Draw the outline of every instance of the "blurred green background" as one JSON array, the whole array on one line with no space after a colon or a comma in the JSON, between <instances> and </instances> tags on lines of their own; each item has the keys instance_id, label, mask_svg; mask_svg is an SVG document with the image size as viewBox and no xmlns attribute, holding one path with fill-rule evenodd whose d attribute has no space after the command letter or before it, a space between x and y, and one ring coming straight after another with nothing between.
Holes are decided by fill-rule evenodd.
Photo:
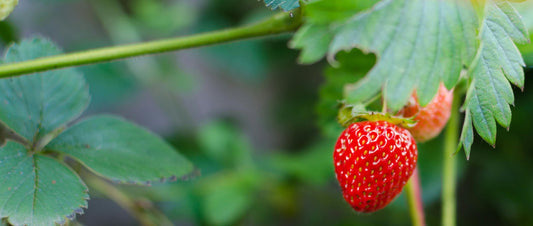
<instances>
[{"instance_id":1,"label":"blurred green background","mask_svg":"<svg viewBox=\"0 0 533 226\"><path fill-rule=\"evenodd\" d=\"M175 225L411 225L405 197L400 196L387 208L372 214L357 214L344 201L334 175L332 163L332 148L341 128L335 122L336 109L342 85L360 78L375 62L374 56L363 54L356 50L337 56L341 65L334 69L323 62L305 66L295 64L298 52L287 47L290 34L271 38L247 41L109 63L80 67L89 83L92 100L87 115L104 112L118 114L142 125L163 136L193 161L202 175L166 184L154 184L150 187L120 186L121 190L137 199L146 198L153 201ZM245 24L273 14L259 1L215 0L23 0L10 18L0 24L0 49L21 38L42 35L56 42L68 52L113 45L190 34ZM500 128L495 150L476 136L470 160L466 160L463 153L458 154L459 174L457 205L459 225L533 225L533 149L528 142L533 138L533 85L528 75L533 75L533 46L520 47L528 64L525 91L515 89L516 99L510 131ZM440 221L440 204L442 141L440 137L433 141L419 145L419 162L425 208L428 225L438 225ZM77 218L83 225L139 225L134 217L101 194L94 193L85 214ZM533 16L527 7L521 7L528 28L533 28Z\"/></svg>"}]
</instances>

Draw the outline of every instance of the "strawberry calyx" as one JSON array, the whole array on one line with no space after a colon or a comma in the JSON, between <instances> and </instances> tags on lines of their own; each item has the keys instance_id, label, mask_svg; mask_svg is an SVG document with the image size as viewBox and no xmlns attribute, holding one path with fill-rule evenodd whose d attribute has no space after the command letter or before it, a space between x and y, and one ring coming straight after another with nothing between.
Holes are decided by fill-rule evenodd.
<instances>
[{"instance_id":1,"label":"strawberry calyx","mask_svg":"<svg viewBox=\"0 0 533 226\"><path fill-rule=\"evenodd\" d=\"M417 122L415 119L415 116L409 117L404 117L396 115L392 115L388 113L377 112L371 111L367 111L363 104L359 104L353 105L344 103L341 107L337 118L338 122L344 127L347 127L354 123L358 122L367 121L386 121L392 124L405 128L411 128L415 126Z\"/></svg>"}]
</instances>

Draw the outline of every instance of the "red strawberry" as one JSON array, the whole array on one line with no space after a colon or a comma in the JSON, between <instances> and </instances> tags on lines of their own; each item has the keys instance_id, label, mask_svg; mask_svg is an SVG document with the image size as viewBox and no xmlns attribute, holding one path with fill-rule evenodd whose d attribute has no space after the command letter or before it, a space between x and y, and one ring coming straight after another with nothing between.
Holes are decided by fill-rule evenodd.
<instances>
[{"instance_id":1,"label":"red strawberry","mask_svg":"<svg viewBox=\"0 0 533 226\"><path fill-rule=\"evenodd\" d=\"M415 141L408 131L389 122L383 121L366 121L352 124L341 134L337 141L333 155L336 175L343 192L345 200L357 211L362 212L373 212L383 208L395 198L400 192L412 174L416 166L417 158L417 147Z\"/></svg>"},{"instance_id":2,"label":"red strawberry","mask_svg":"<svg viewBox=\"0 0 533 226\"><path fill-rule=\"evenodd\" d=\"M417 96L415 91L407 105L398 113L404 117L411 117L415 116L415 120L418 123L413 127L408 129L414 137L416 141L421 142L427 141L439 135L449 119L451 112L451 106L453 99L453 91L449 91L441 84L438 92L435 98L425 107L420 107Z\"/></svg>"}]
</instances>

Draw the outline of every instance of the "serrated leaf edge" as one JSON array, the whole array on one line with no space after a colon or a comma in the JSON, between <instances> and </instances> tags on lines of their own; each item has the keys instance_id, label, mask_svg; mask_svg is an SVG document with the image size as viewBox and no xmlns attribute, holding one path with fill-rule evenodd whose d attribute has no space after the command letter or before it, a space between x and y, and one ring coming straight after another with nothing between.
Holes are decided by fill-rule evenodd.
<instances>
[{"instance_id":1,"label":"serrated leaf edge","mask_svg":"<svg viewBox=\"0 0 533 226\"><path fill-rule=\"evenodd\" d=\"M65 225L67 221L71 221L75 219L77 214L82 215L84 212L83 208L84 209L88 209L88 202L90 199L88 186L85 183L81 178L78 173L62 161L60 161L56 159L54 159L56 162L62 165L72 172L79 180L80 183L83 184L86 189L82 192L83 198L85 205L81 205L74 209L72 211L70 214L63 216L59 216L59 219L54 220L54 223L57 224L61 225ZM10 216L3 218L10 224L15 225L10 220ZM32 155L32 161L35 161L34 157ZM43 156L48 157L50 156L43 155ZM30 226L32 225L27 225Z\"/></svg>"},{"instance_id":2,"label":"serrated leaf edge","mask_svg":"<svg viewBox=\"0 0 533 226\"><path fill-rule=\"evenodd\" d=\"M471 146L473 142L472 123L478 134L488 143L494 147L496 140L497 126L492 126L490 125L495 124L494 119L502 126L508 128L511 119L509 119L509 123L499 120L492 110L487 110L491 115L489 116L492 123L487 121L487 126L490 131L488 131L488 136L483 135L483 133L479 133L479 126L474 118L473 111L471 104L472 98L474 98L475 86L476 79L472 77L462 109L466 110L465 120L463 126L460 139L459 141L458 150L462 147L468 160L470 156ZM482 37L484 29L488 29L488 22L496 23L487 19L487 12L490 6L487 4L494 4L494 7L507 17L509 23L525 37L525 40L530 41L526 30L517 27L514 20L510 19L508 15L500 9L500 5L504 5L510 7L514 14L518 16L520 20L518 22L523 28L524 26L520 16L514 7L506 1L491 1L484 5L485 17L480 24L481 28L477 38L480 43L476 55L468 70L468 74L474 77L473 67L476 67L480 60L484 47ZM522 63L523 59L516 44L522 42L521 37L514 37L505 30L505 28L502 28L512 42L514 48L520 56ZM514 82L505 71L503 67L499 67L503 76L508 84L511 83L523 89L523 86ZM506 101L507 107L510 105L514 105L514 101ZM483 111L483 106L479 103L480 110ZM521 67L525 64L519 63Z\"/></svg>"}]
</instances>

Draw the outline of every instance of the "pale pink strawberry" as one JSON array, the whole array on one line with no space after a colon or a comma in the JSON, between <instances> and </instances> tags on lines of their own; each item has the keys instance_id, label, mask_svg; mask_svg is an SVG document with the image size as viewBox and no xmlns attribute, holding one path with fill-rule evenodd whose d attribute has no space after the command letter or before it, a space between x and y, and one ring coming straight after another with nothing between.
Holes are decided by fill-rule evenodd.
<instances>
[{"instance_id":1,"label":"pale pink strawberry","mask_svg":"<svg viewBox=\"0 0 533 226\"><path fill-rule=\"evenodd\" d=\"M445 126L451 114L451 106L453 99L453 91L448 91L441 83L438 93L430 103L426 107L421 107L418 101L417 95L415 91L408 103L398 114L404 117L411 117L415 116L415 120L418 123L413 127L408 129L414 137L416 141L421 142L427 141L439 135L442 130Z\"/></svg>"}]
</instances>

